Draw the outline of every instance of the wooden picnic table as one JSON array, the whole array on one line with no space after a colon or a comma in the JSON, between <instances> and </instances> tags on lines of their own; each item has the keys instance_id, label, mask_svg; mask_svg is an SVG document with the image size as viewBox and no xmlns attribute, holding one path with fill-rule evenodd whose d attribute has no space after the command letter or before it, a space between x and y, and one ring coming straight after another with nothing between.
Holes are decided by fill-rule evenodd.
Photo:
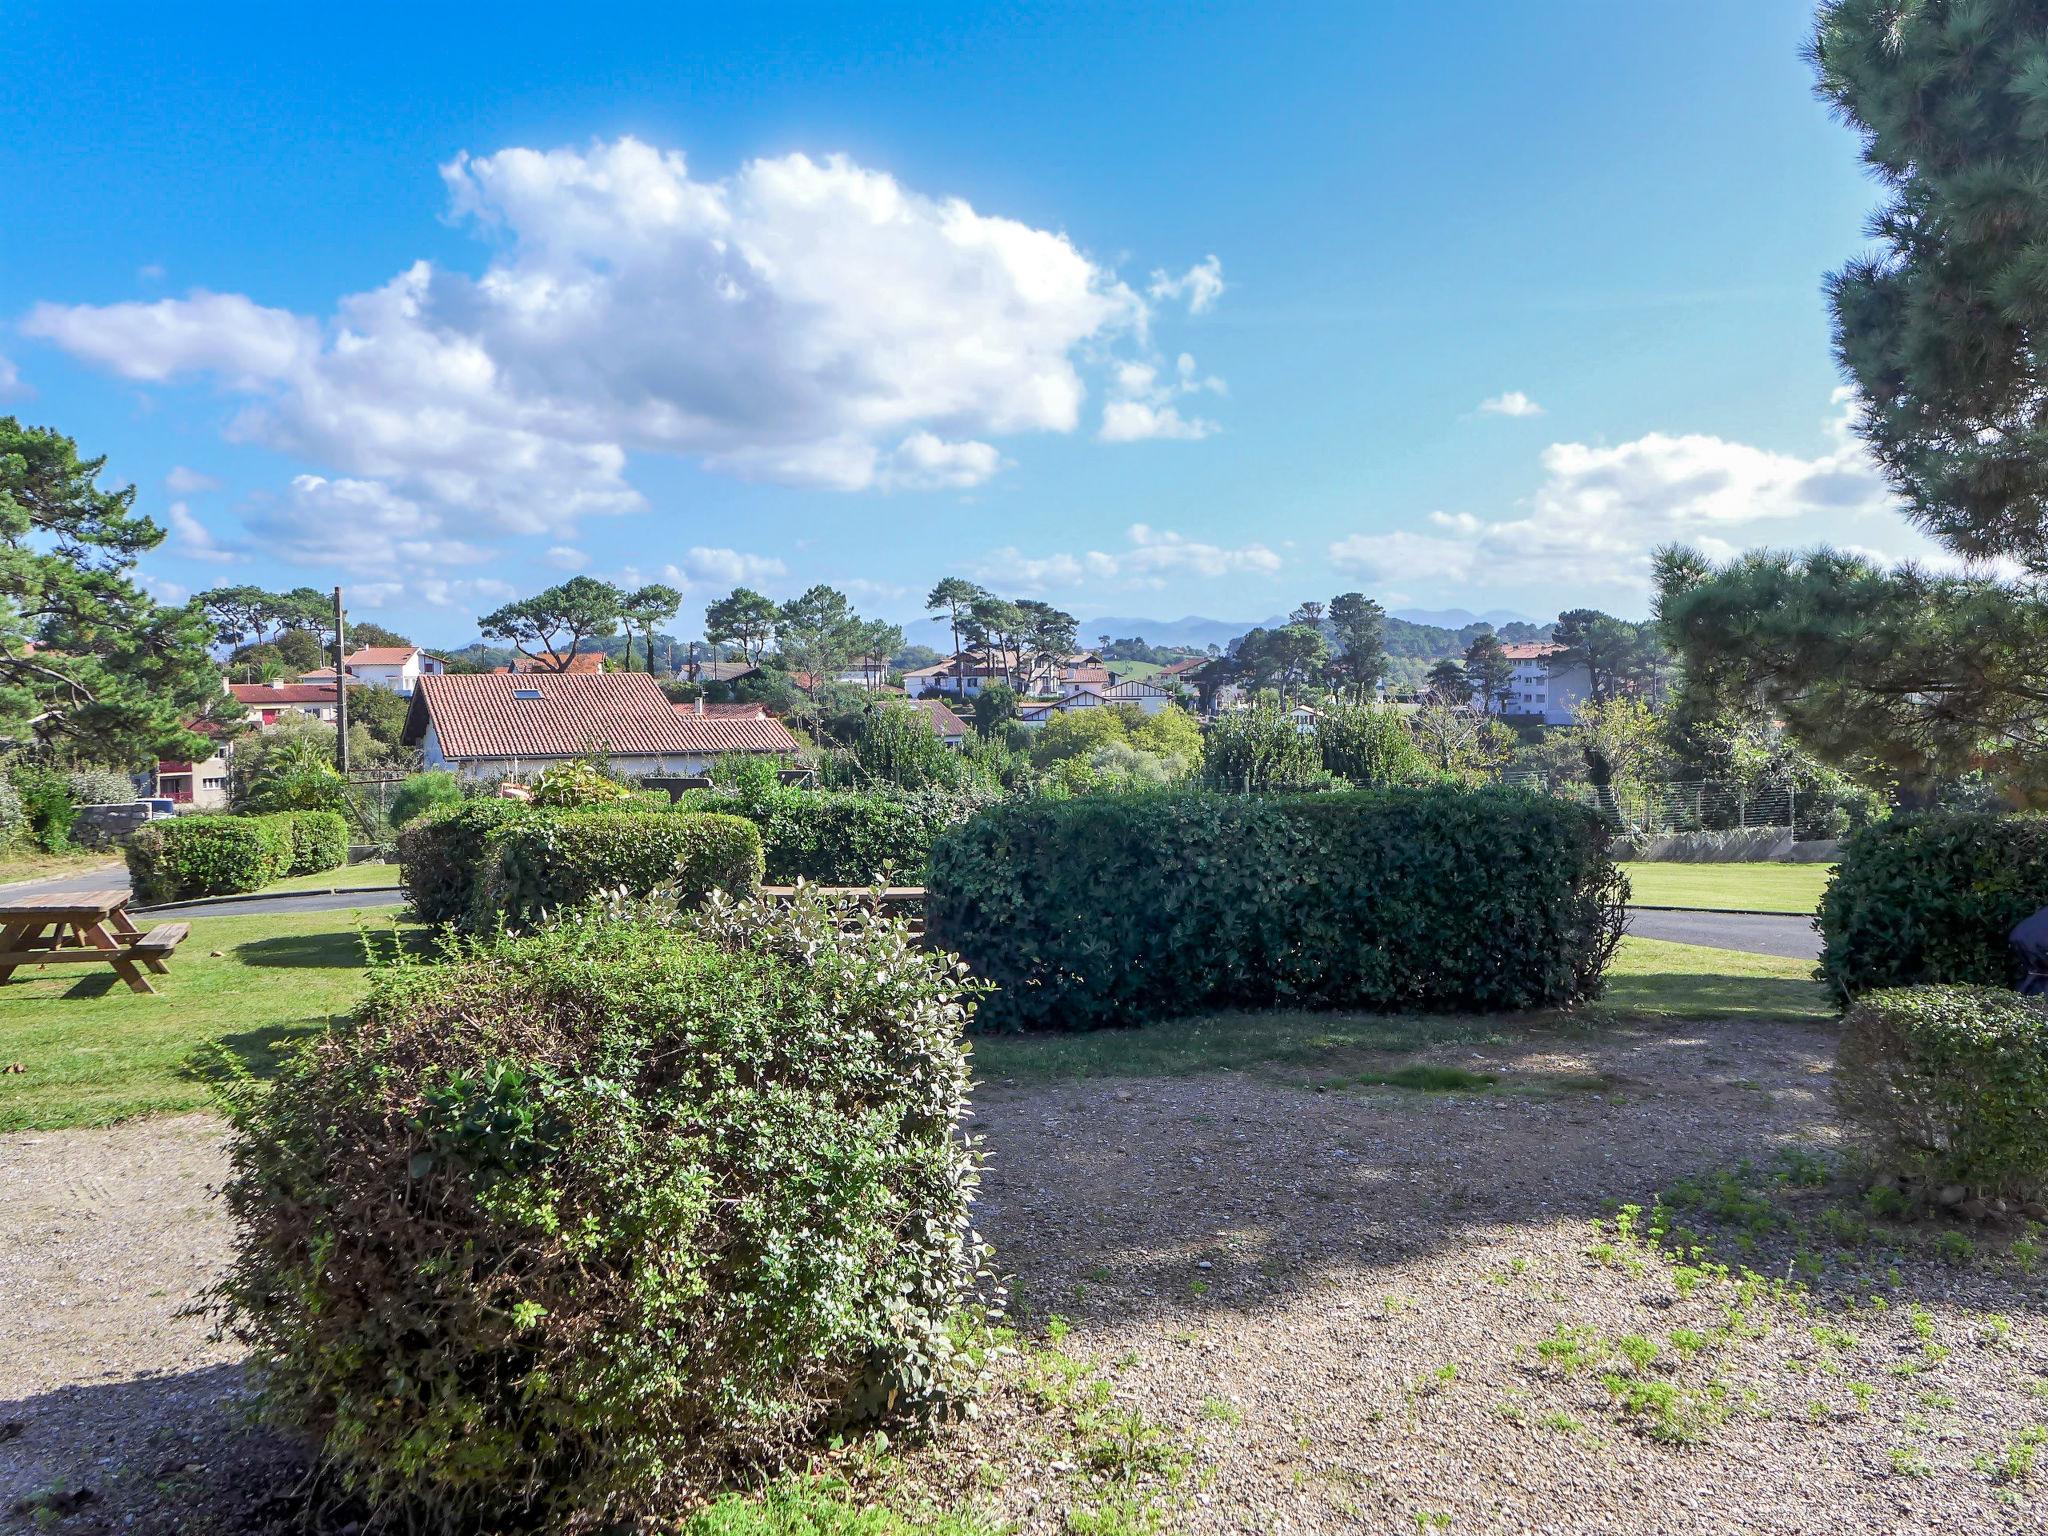
<instances>
[{"instance_id":1,"label":"wooden picnic table","mask_svg":"<svg viewBox=\"0 0 2048 1536\"><path fill-rule=\"evenodd\" d=\"M112 888L20 897L0 904L0 982L8 981L19 967L55 964L107 964L136 992L155 993L144 972L168 974L167 957L189 933L188 923L158 924L146 931L138 927L127 912L130 891Z\"/></svg>"}]
</instances>

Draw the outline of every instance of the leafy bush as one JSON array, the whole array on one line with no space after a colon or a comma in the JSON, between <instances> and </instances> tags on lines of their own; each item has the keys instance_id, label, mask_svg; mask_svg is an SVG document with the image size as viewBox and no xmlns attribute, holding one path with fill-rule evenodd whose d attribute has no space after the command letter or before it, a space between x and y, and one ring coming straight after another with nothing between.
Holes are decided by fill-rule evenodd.
<instances>
[{"instance_id":1,"label":"leafy bush","mask_svg":"<svg viewBox=\"0 0 2048 1536\"><path fill-rule=\"evenodd\" d=\"M236 810L252 815L301 810L347 811L349 802L347 781L333 768L335 734L332 726L311 722L261 734L237 756L242 772Z\"/></svg>"},{"instance_id":2,"label":"leafy bush","mask_svg":"<svg viewBox=\"0 0 2048 1536\"><path fill-rule=\"evenodd\" d=\"M349 843L349 827L344 817L334 811L295 811L280 813L272 819L284 825L290 838L292 851L289 875L319 872L340 867L347 862Z\"/></svg>"},{"instance_id":3,"label":"leafy bush","mask_svg":"<svg viewBox=\"0 0 2048 1536\"><path fill-rule=\"evenodd\" d=\"M962 758L940 739L927 714L906 704L887 704L870 710L862 722L850 753L862 783L891 784L905 790L956 787L968 772Z\"/></svg>"},{"instance_id":4,"label":"leafy bush","mask_svg":"<svg viewBox=\"0 0 2048 1536\"><path fill-rule=\"evenodd\" d=\"M556 809L597 805L633 798L633 787L612 775L602 760L581 758L552 765L541 773L533 787L531 803L537 807Z\"/></svg>"},{"instance_id":5,"label":"leafy bush","mask_svg":"<svg viewBox=\"0 0 2048 1536\"><path fill-rule=\"evenodd\" d=\"M71 770L64 775L68 792L75 805L131 804L139 798L130 775L112 769L84 768Z\"/></svg>"},{"instance_id":6,"label":"leafy bush","mask_svg":"<svg viewBox=\"0 0 2048 1536\"><path fill-rule=\"evenodd\" d=\"M125 850L135 892L143 904L155 904L194 897L252 891L284 877L291 870L294 857L293 828L288 818L275 816L190 815L150 821L138 830Z\"/></svg>"},{"instance_id":7,"label":"leafy bush","mask_svg":"<svg viewBox=\"0 0 2048 1536\"><path fill-rule=\"evenodd\" d=\"M1596 995L1621 931L1625 882L1604 851L1604 836L1591 814L1555 799L1500 790L1427 789L1355 791L1300 797L1170 793L1018 802L987 811L942 835L933 850L927 918L932 939L959 951L977 975L1000 986L983 1011L991 1023L1021 1027L1096 1028L1233 1005L1416 1009L1509 1009L1568 1005Z\"/></svg>"},{"instance_id":8,"label":"leafy bush","mask_svg":"<svg viewBox=\"0 0 2048 1536\"><path fill-rule=\"evenodd\" d=\"M758 890L762 873L761 837L754 824L740 817L714 814L591 809L583 812L536 812L502 822L485 839L478 879L465 920L473 930L487 930L501 922L515 931L588 902L602 893L621 890L642 895L662 886L673 887L679 898L693 904L716 889L740 897Z\"/></svg>"},{"instance_id":9,"label":"leafy bush","mask_svg":"<svg viewBox=\"0 0 2048 1536\"><path fill-rule=\"evenodd\" d=\"M2048 1002L1989 987L1943 986L1877 991L1863 996L1847 1015L1838 1051L1834 1091L1843 1114L1883 1160L1899 1170L1922 1174L1935 1184L1958 1184L1983 1196L2029 1200L2048 1195Z\"/></svg>"},{"instance_id":10,"label":"leafy bush","mask_svg":"<svg viewBox=\"0 0 2048 1536\"><path fill-rule=\"evenodd\" d=\"M1900 815L1851 837L1821 904L1822 976L1840 1000L1879 988L1949 983L2012 986L2021 978L2021 967L2007 936L2020 920L2048 904L2048 817L1929 813Z\"/></svg>"},{"instance_id":11,"label":"leafy bush","mask_svg":"<svg viewBox=\"0 0 2048 1536\"><path fill-rule=\"evenodd\" d=\"M8 766L7 775L22 804L29 838L35 847L46 852L63 852L71 847L70 828L75 817L76 803L71 794L65 775L43 764L17 761Z\"/></svg>"},{"instance_id":12,"label":"leafy bush","mask_svg":"<svg viewBox=\"0 0 2048 1536\"><path fill-rule=\"evenodd\" d=\"M1437 775L1421 751L1406 718L1391 708L1340 704L1327 710L1315 724L1313 737L1323 769L1359 787L1427 783Z\"/></svg>"},{"instance_id":13,"label":"leafy bush","mask_svg":"<svg viewBox=\"0 0 2048 1536\"><path fill-rule=\"evenodd\" d=\"M389 815L393 828L402 828L426 813L459 805L465 797L458 776L445 770L433 770L412 775L403 782L392 797Z\"/></svg>"},{"instance_id":14,"label":"leafy bush","mask_svg":"<svg viewBox=\"0 0 2048 1536\"><path fill-rule=\"evenodd\" d=\"M959 1130L969 1077L961 1030L972 1004L956 974L885 918L808 903L783 912L750 904L685 914L671 927L590 913L451 965L385 970L353 1021L316 1037L269 1087L231 1090L237 1133L224 1197L238 1228L234 1260L214 1299L256 1357L274 1418L317 1439L345 1479L373 1503L403 1506L441 1529L623 1529L686 1504L724 1474L780 1459L818 1433L877 1419L940 1417L973 1382L970 1359L954 1342L957 1317L976 1297L985 1251L969 1224L981 1154Z\"/></svg>"},{"instance_id":15,"label":"leafy bush","mask_svg":"<svg viewBox=\"0 0 2048 1536\"><path fill-rule=\"evenodd\" d=\"M22 798L10 780L0 776L0 851L14 847L30 829Z\"/></svg>"},{"instance_id":16,"label":"leafy bush","mask_svg":"<svg viewBox=\"0 0 2048 1536\"><path fill-rule=\"evenodd\" d=\"M396 855L401 868L401 885L407 896L413 917L434 925L456 922L465 917L484 866L487 839L494 830L513 819L535 813L519 801L493 798L469 800L444 810L424 813L402 828L396 840Z\"/></svg>"},{"instance_id":17,"label":"leafy bush","mask_svg":"<svg viewBox=\"0 0 2048 1536\"><path fill-rule=\"evenodd\" d=\"M826 885L866 885L882 880L917 884L928 866L932 840L944 827L1001 798L994 788L970 779L957 790L903 794L819 791L781 785L748 787L736 795L697 790L683 796L678 808L722 812L747 818L760 829L767 881L777 885L803 880Z\"/></svg>"},{"instance_id":18,"label":"leafy bush","mask_svg":"<svg viewBox=\"0 0 2048 1536\"><path fill-rule=\"evenodd\" d=\"M1296 792L1332 787L1334 779L1322 765L1320 749L1289 715L1275 708L1261 706L1227 713L1211 723L1204 741L1203 780L1210 789L1233 793Z\"/></svg>"}]
</instances>

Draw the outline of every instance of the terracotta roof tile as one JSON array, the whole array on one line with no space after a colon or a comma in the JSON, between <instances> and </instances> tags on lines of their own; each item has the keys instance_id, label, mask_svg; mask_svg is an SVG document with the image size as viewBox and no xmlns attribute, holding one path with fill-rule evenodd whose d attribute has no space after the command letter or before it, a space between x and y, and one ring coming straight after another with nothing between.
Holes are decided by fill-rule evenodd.
<instances>
[{"instance_id":1,"label":"terracotta roof tile","mask_svg":"<svg viewBox=\"0 0 2048 1536\"><path fill-rule=\"evenodd\" d=\"M1504 656L1510 660L1519 661L1544 659L1563 650L1564 646L1550 642L1522 642L1505 644L1501 648Z\"/></svg>"},{"instance_id":2,"label":"terracotta roof tile","mask_svg":"<svg viewBox=\"0 0 2048 1536\"><path fill-rule=\"evenodd\" d=\"M935 699L906 700L911 706L924 712L931 721L936 732L943 737L964 735L969 728L966 722L943 701Z\"/></svg>"},{"instance_id":3,"label":"terracotta roof tile","mask_svg":"<svg viewBox=\"0 0 2048 1536\"><path fill-rule=\"evenodd\" d=\"M797 746L786 730L775 721L713 718L685 720L647 673L536 673L517 674L431 675L421 677L404 735L409 744L423 739L429 720L435 727L442 752L451 759L571 757L595 746L618 756L662 756L717 751L791 752ZM527 692L540 694L536 699L515 696Z\"/></svg>"},{"instance_id":4,"label":"terracotta roof tile","mask_svg":"<svg viewBox=\"0 0 2048 1536\"><path fill-rule=\"evenodd\" d=\"M408 658L419 653L419 648L414 646L382 647L363 647L346 657L346 665L403 665Z\"/></svg>"},{"instance_id":5,"label":"terracotta roof tile","mask_svg":"<svg viewBox=\"0 0 2048 1536\"><path fill-rule=\"evenodd\" d=\"M537 658L516 656L510 666L492 669L496 673L514 672L524 674L540 673L562 675L586 675L603 673L603 657L597 652L579 652L570 658L565 668L547 657Z\"/></svg>"}]
</instances>

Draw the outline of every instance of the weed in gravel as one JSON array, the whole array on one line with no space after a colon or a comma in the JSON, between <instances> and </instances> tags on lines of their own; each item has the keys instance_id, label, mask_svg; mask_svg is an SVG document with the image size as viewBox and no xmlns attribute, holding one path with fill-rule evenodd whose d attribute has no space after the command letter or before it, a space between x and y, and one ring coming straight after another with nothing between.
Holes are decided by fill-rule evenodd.
<instances>
[{"instance_id":1,"label":"weed in gravel","mask_svg":"<svg viewBox=\"0 0 2048 1536\"><path fill-rule=\"evenodd\" d=\"M1835 1326L1827 1324L1816 1324L1809 1331L1816 1345L1823 1349L1846 1352L1858 1348L1859 1341L1854 1334Z\"/></svg>"},{"instance_id":2,"label":"weed in gravel","mask_svg":"<svg viewBox=\"0 0 2048 1536\"><path fill-rule=\"evenodd\" d=\"M1912 1447L1893 1447L1887 1455L1894 1475L1919 1479L1932 1476L1934 1469L1931 1463Z\"/></svg>"},{"instance_id":3,"label":"weed in gravel","mask_svg":"<svg viewBox=\"0 0 2048 1536\"><path fill-rule=\"evenodd\" d=\"M1544 1414L1537 1421L1539 1427L1559 1433L1574 1434L1581 1432L1585 1427L1582 1422L1572 1415L1560 1410Z\"/></svg>"},{"instance_id":4,"label":"weed in gravel","mask_svg":"<svg viewBox=\"0 0 2048 1536\"><path fill-rule=\"evenodd\" d=\"M1974 1461L1975 1469L2003 1484L2022 1484L2031 1477L2041 1447L2048 1444L2048 1426L2034 1425L2025 1429L1997 1454L1984 1453Z\"/></svg>"},{"instance_id":5,"label":"weed in gravel","mask_svg":"<svg viewBox=\"0 0 2048 1536\"><path fill-rule=\"evenodd\" d=\"M1959 1400L1954 1395L1929 1390L1919 1393L1917 1401L1924 1407L1938 1411L1952 1410L1958 1406Z\"/></svg>"},{"instance_id":6,"label":"weed in gravel","mask_svg":"<svg viewBox=\"0 0 2048 1536\"><path fill-rule=\"evenodd\" d=\"M1859 1381L1847 1382L1847 1388L1860 1411L1868 1412L1872 1405L1876 1394L1876 1389L1873 1385Z\"/></svg>"},{"instance_id":7,"label":"weed in gravel","mask_svg":"<svg viewBox=\"0 0 2048 1536\"><path fill-rule=\"evenodd\" d=\"M1965 1233L1955 1230L1948 1230L1940 1234L1935 1243L1935 1251L1939 1257L1956 1264L1966 1264L1976 1257L1977 1247L1973 1240Z\"/></svg>"},{"instance_id":8,"label":"weed in gravel","mask_svg":"<svg viewBox=\"0 0 2048 1536\"><path fill-rule=\"evenodd\" d=\"M1714 1381L1699 1389L1687 1389L1668 1381L1649 1381L1609 1371L1600 1381L1624 1416L1638 1425L1650 1438L1668 1443L1687 1444L1700 1442L1711 1428L1726 1421L1730 1414L1725 1387Z\"/></svg>"},{"instance_id":9,"label":"weed in gravel","mask_svg":"<svg viewBox=\"0 0 2048 1536\"><path fill-rule=\"evenodd\" d=\"M1450 1530L1452 1525L1452 1516L1447 1512L1423 1510L1418 1509L1414 1513L1415 1527L1420 1536L1428 1536L1429 1532Z\"/></svg>"},{"instance_id":10,"label":"weed in gravel","mask_svg":"<svg viewBox=\"0 0 2048 1536\"><path fill-rule=\"evenodd\" d=\"M1646 1371L1660 1353L1659 1346L1649 1338L1639 1335L1627 1335L1616 1341L1615 1350L1638 1372Z\"/></svg>"},{"instance_id":11,"label":"weed in gravel","mask_svg":"<svg viewBox=\"0 0 2048 1536\"><path fill-rule=\"evenodd\" d=\"M1055 1344L1062 1342L1071 1333L1071 1325L1065 1317L1059 1314L1049 1314L1045 1321L1045 1330L1048 1341Z\"/></svg>"},{"instance_id":12,"label":"weed in gravel","mask_svg":"<svg viewBox=\"0 0 2048 1536\"><path fill-rule=\"evenodd\" d=\"M1233 1426L1243 1425L1244 1417L1242 1409L1228 1400L1209 1396L1202 1401L1201 1408L1204 1417L1212 1421Z\"/></svg>"},{"instance_id":13,"label":"weed in gravel","mask_svg":"<svg viewBox=\"0 0 2048 1536\"><path fill-rule=\"evenodd\" d=\"M1683 1357L1689 1357L1710 1348L1711 1340L1706 1333L1694 1329L1680 1328L1672 1331L1669 1336L1670 1346Z\"/></svg>"},{"instance_id":14,"label":"weed in gravel","mask_svg":"<svg viewBox=\"0 0 2048 1536\"><path fill-rule=\"evenodd\" d=\"M1535 1352L1539 1359L1570 1375L1589 1368L1598 1362L1607 1353L1607 1344L1588 1326L1558 1324L1552 1335L1535 1343Z\"/></svg>"}]
</instances>

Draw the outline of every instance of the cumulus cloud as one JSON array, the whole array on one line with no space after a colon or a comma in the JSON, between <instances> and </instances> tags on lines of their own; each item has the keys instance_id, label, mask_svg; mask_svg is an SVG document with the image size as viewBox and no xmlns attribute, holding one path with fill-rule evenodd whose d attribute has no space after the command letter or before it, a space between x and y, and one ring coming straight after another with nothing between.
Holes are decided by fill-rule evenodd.
<instances>
[{"instance_id":1,"label":"cumulus cloud","mask_svg":"<svg viewBox=\"0 0 2048 1536\"><path fill-rule=\"evenodd\" d=\"M565 571L579 571L587 565L588 557L582 550L567 546L556 546L549 549L546 554L547 561L558 569Z\"/></svg>"},{"instance_id":2,"label":"cumulus cloud","mask_svg":"<svg viewBox=\"0 0 2048 1536\"><path fill-rule=\"evenodd\" d=\"M997 550L980 560L974 574L1010 589L1033 592L1100 582L1157 589L1176 577L1215 578L1233 574L1270 575L1281 569L1281 557L1261 542L1229 547L1188 539L1176 532L1138 523L1127 528L1127 548L1116 552L1090 551L1029 557L1013 546Z\"/></svg>"},{"instance_id":3,"label":"cumulus cloud","mask_svg":"<svg viewBox=\"0 0 2048 1536\"><path fill-rule=\"evenodd\" d=\"M177 465L172 468L165 478L165 487L175 495L191 495L220 489L221 482L211 476L183 465Z\"/></svg>"},{"instance_id":4,"label":"cumulus cloud","mask_svg":"<svg viewBox=\"0 0 2048 1536\"><path fill-rule=\"evenodd\" d=\"M170 503L167 509L167 537L163 548L165 553L183 558L214 563L230 563L240 558L236 552L221 545L183 501Z\"/></svg>"},{"instance_id":5,"label":"cumulus cloud","mask_svg":"<svg viewBox=\"0 0 2048 1536\"><path fill-rule=\"evenodd\" d=\"M1522 390L1510 390L1480 402L1478 409L1480 413L1512 417L1532 417L1544 414L1544 408Z\"/></svg>"},{"instance_id":6,"label":"cumulus cloud","mask_svg":"<svg viewBox=\"0 0 2048 1536\"><path fill-rule=\"evenodd\" d=\"M1467 513L1433 512L1423 528L1352 534L1329 545L1329 558L1339 569L1360 578L1412 580L1422 573L1455 583L1543 582L1564 587L1602 586L1640 591L1650 586L1651 554L1659 544L1684 541L1719 559L1756 545L1845 541L1877 519L1908 544L1919 542L1902 523L1880 472L1848 430L1846 415L1832 423L1830 447L1813 458L1781 453L1710 435L1654 432L1616 446L1552 443L1540 457L1544 478L1516 515L1493 521Z\"/></svg>"},{"instance_id":7,"label":"cumulus cloud","mask_svg":"<svg viewBox=\"0 0 2048 1536\"><path fill-rule=\"evenodd\" d=\"M1102 441L1116 443L1157 439L1176 440L1197 440L1209 436L1217 429L1215 423L1198 418L1183 418L1176 407L1169 405L1155 405L1137 400L1109 401L1105 406L1099 437Z\"/></svg>"},{"instance_id":8,"label":"cumulus cloud","mask_svg":"<svg viewBox=\"0 0 2048 1536\"><path fill-rule=\"evenodd\" d=\"M683 154L627 138L582 148L459 156L441 169L454 216L491 242L492 256L475 276L421 261L318 321L229 293L100 306L37 305L25 328L126 377L154 382L207 371L250 398L231 434L325 465L342 478L379 482L419 502L472 512L471 526L521 533L556 531L573 518L643 505L624 475L629 451L686 453L740 476L835 489L959 489L984 482L1004 464L990 438L1076 429L1087 390L1082 371L1149 336L1149 302L1062 235L916 191L842 156L757 158L720 179L694 176ZM1204 310L1222 289L1214 257L1154 290Z\"/></svg>"},{"instance_id":9,"label":"cumulus cloud","mask_svg":"<svg viewBox=\"0 0 2048 1536\"><path fill-rule=\"evenodd\" d=\"M1177 278L1162 270L1153 272L1148 294L1159 301L1185 299L1190 314L1201 314L1212 308L1225 289L1220 260L1212 254Z\"/></svg>"},{"instance_id":10,"label":"cumulus cloud","mask_svg":"<svg viewBox=\"0 0 2048 1536\"><path fill-rule=\"evenodd\" d=\"M491 560L490 552L468 541L448 536L443 517L376 480L305 475L295 476L283 496L245 519L253 539L270 555L287 562L374 580L397 581L424 595L427 581L440 581L437 569L473 566Z\"/></svg>"},{"instance_id":11,"label":"cumulus cloud","mask_svg":"<svg viewBox=\"0 0 2048 1536\"><path fill-rule=\"evenodd\" d=\"M1225 393L1221 378L1201 376L1193 357L1183 351L1176 359L1172 373L1163 375L1159 362L1128 359L1113 368L1111 386L1117 397L1105 403L1098 438L1104 442L1119 443L1152 440L1200 440L1219 430L1215 422L1198 417L1183 417L1174 400L1201 392Z\"/></svg>"},{"instance_id":12,"label":"cumulus cloud","mask_svg":"<svg viewBox=\"0 0 2048 1536\"><path fill-rule=\"evenodd\" d=\"M733 588L739 586L756 586L774 581L787 575L787 568L781 559L727 548L692 546L679 560L663 567L663 580L677 586Z\"/></svg>"}]
</instances>

